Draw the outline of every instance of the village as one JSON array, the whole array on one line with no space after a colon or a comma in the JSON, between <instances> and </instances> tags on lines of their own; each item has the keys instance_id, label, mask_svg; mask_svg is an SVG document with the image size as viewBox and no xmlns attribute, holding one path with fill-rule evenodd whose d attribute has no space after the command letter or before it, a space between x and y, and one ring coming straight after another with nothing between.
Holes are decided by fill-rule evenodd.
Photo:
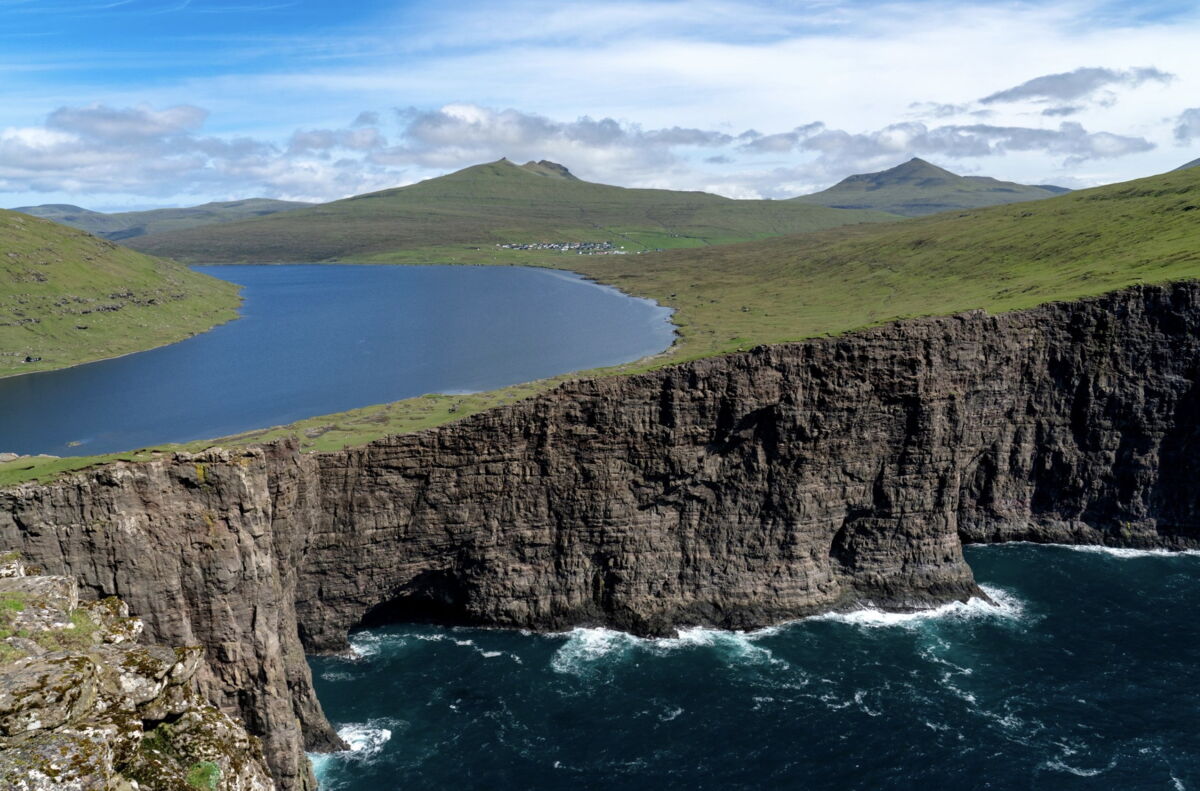
<instances>
[{"instance_id":1,"label":"village","mask_svg":"<svg viewBox=\"0 0 1200 791\"><path fill-rule=\"evenodd\" d=\"M525 243L509 243L497 244L497 248L516 250L541 250L568 253L573 252L580 255L624 255L627 251L622 247L616 247L611 242L606 241L602 242L547 242Z\"/></svg>"}]
</instances>

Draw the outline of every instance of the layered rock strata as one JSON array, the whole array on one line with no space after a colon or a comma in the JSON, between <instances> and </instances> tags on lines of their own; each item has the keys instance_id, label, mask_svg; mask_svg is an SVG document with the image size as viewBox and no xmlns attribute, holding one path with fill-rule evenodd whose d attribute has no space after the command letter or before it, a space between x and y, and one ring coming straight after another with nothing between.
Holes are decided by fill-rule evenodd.
<instances>
[{"instance_id":1,"label":"layered rock strata","mask_svg":"<svg viewBox=\"0 0 1200 791\"><path fill-rule=\"evenodd\" d=\"M44 485L26 484L0 493L0 547L16 548L51 571L77 577L92 595L122 595L158 642L205 645L207 662L197 676L208 698L263 738L268 760L281 789L301 789L312 783L302 751L339 745L316 703L302 652L344 649L347 630L374 619L405 618L550 629L588 623L659 635L685 623L741 628L865 604L906 610L979 594L961 551L963 541L1048 540L1178 548L1200 546L1200 487L1196 487L1200 434L1200 285L1132 288L1093 299L992 316L981 313L906 321L835 338L763 348L636 376L572 382L542 396L436 428L337 453L301 455L291 443L111 465Z\"/></svg>"},{"instance_id":2,"label":"layered rock strata","mask_svg":"<svg viewBox=\"0 0 1200 791\"><path fill-rule=\"evenodd\" d=\"M118 599L80 602L76 581L64 576L29 576L20 560L9 557L0 562L0 786L15 791L171 791L178 789L206 789L210 791L271 791L275 788L258 742L240 723L208 703L195 688L192 679L203 661L204 648L136 644L143 626Z\"/></svg>"}]
</instances>

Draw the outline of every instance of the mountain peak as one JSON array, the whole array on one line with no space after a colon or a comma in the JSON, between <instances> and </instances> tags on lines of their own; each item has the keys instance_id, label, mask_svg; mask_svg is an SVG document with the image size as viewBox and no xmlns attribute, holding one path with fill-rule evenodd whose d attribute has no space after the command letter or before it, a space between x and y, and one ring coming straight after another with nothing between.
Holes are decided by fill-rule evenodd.
<instances>
[{"instance_id":1,"label":"mountain peak","mask_svg":"<svg viewBox=\"0 0 1200 791\"><path fill-rule=\"evenodd\" d=\"M915 216L957 209L971 208L1045 198L1068 191L1062 188L1030 186L978 176L962 176L914 156L908 161L883 171L849 176L834 186L821 192L793 199L840 209L873 209L908 216Z\"/></svg>"},{"instance_id":2,"label":"mountain peak","mask_svg":"<svg viewBox=\"0 0 1200 791\"><path fill-rule=\"evenodd\" d=\"M572 174L565 166L548 160L541 160L536 162L532 160L520 166L523 169L543 177L556 179L578 181L579 179Z\"/></svg>"},{"instance_id":3,"label":"mountain peak","mask_svg":"<svg viewBox=\"0 0 1200 791\"><path fill-rule=\"evenodd\" d=\"M915 157L906 162L889 169L875 173L850 178L869 178L879 184L898 183L908 183L919 180L935 179L942 180L955 180L963 177L919 158Z\"/></svg>"}]
</instances>

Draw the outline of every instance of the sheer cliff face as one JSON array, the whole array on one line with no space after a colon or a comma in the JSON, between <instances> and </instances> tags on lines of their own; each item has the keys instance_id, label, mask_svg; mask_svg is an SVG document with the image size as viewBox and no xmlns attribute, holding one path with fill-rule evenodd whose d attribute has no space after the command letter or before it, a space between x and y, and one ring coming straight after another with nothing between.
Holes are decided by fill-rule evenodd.
<instances>
[{"instance_id":1,"label":"sheer cliff face","mask_svg":"<svg viewBox=\"0 0 1200 791\"><path fill-rule=\"evenodd\" d=\"M144 622L148 639L165 644L205 646L206 664L196 676L202 693L224 711L242 717L251 732L263 738L266 758L281 789L314 786L297 727L298 714L308 720L313 745L336 741L311 693L311 678L296 631L292 592L307 536L301 527L315 508L306 485L312 460L279 448L244 452L215 452L193 459L172 458L145 464L113 465L48 486L24 486L0 494L0 545L22 549L25 558L50 571L71 576L95 596L118 595Z\"/></svg>"},{"instance_id":2,"label":"sheer cliff face","mask_svg":"<svg viewBox=\"0 0 1200 791\"><path fill-rule=\"evenodd\" d=\"M245 717L285 790L308 783L298 722L310 748L336 745L315 700L301 650L337 650L362 619L404 617L553 629L586 622L656 634L681 624L747 627L858 604L906 608L970 596L977 591L961 553L961 542L1030 539L1176 547L1200 546L1200 391L1200 285L1134 288L1106 297L992 317L980 314L904 322L839 338L773 347L633 377L576 382L537 398L440 428L338 453L302 457L289 445L104 468L47 485L25 485L0 493L0 548L18 549L50 571L75 575L96 593L122 595L158 641L201 643L208 648L207 689L214 702Z\"/></svg>"}]
</instances>

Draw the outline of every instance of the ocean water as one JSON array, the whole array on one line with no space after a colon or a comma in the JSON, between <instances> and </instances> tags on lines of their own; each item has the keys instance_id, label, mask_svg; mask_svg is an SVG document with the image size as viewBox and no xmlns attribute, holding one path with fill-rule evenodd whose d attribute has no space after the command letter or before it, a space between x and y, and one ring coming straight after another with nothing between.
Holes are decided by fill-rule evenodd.
<instances>
[{"instance_id":1,"label":"ocean water","mask_svg":"<svg viewBox=\"0 0 1200 791\"><path fill-rule=\"evenodd\" d=\"M85 455L133 449L154 444L211 438L428 393L460 393L492 389L573 371L631 361L666 349L675 337L668 309L567 272L522 267L288 265L203 267L197 269L244 286L241 318L181 342L144 352L66 369L0 379L0 452Z\"/></svg>"},{"instance_id":2,"label":"ocean water","mask_svg":"<svg viewBox=\"0 0 1200 791\"><path fill-rule=\"evenodd\" d=\"M912 616L867 612L813 618L748 634L690 628L673 639L646 640L595 628L548 636L501 630L396 625L357 633L352 657L311 659L320 700L353 751L313 758L324 791L385 791L393 789L862 789L1200 789L1200 555L1010 545L968 549L968 559L998 608L977 601Z\"/></svg>"}]
</instances>

